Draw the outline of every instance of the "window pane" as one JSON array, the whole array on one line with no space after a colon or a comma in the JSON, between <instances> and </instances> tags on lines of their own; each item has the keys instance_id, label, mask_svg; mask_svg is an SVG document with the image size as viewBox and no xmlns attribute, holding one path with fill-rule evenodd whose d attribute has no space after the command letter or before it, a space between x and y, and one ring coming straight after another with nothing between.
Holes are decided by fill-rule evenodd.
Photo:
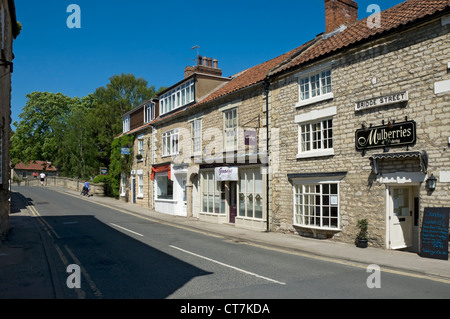
<instances>
[{"instance_id":1,"label":"window pane","mask_svg":"<svg viewBox=\"0 0 450 319\"><path fill-rule=\"evenodd\" d=\"M305 100L310 98L309 85L309 76L308 78L304 78L300 80L300 98L301 100Z\"/></svg>"},{"instance_id":2,"label":"window pane","mask_svg":"<svg viewBox=\"0 0 450 319\"><path fill-rule=\"evenodd\" d=\"M321 72L321 78L322 94L324 94L331 93L332 89L331 78L331 70L326 70L328 71Z\"/></svg>"},{"instance_id":3,"label":"window pane","mask_svg":"<svg viewBox=\"0 0 450 319\"><path fill-rule=\"evenodd\" d=\"M212 193L209 193L208 198L208 212L211 213L213 212L213 195L210 194Z\"/></svg>"},{"instance_id":4,"label":"window pane","mask_svg":"<svg viewBox=\"0 0 450 319\"><path fill-rule=\"evenodd\" d=\"M320 95L320 87L319 74L316 75L312 76L311 77L311 97L315 97Z\"/></svg>"}]
</instances>

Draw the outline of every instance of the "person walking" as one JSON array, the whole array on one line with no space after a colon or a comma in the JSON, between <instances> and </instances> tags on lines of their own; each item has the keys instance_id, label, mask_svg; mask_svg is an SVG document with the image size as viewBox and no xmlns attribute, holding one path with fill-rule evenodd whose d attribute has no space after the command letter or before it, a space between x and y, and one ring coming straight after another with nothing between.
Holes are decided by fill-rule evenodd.
<instances>
[{"instance_id":1,"label":"person walking","mask_svg":"<svg viewBox=\"0 0 450 319\"><path fill-rule=\"evenodd\" d=\"M44 172L40 173L40 178L41 186L44 186L44 184L46 176Z\"/></svg>"}]
</instances>

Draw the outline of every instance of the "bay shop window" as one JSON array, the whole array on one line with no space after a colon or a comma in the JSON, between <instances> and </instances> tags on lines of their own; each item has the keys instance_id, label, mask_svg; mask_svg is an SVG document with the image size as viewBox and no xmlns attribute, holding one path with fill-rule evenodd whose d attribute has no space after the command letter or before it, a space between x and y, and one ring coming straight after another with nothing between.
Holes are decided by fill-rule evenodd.
<instances>
[{"instance_id":1,"label":"bay shop window","mask_svg":"<svg viewBox=\"0 0 450 319\"><path fill-rule=\"evenodd\" d=\"M259 168L255 169L248 169L240 171L239 191L239 216L243 217L261 219L263 218L263 182L262 175Z\"/></svg>"},{"instance_id":2,"label":"bay shop window","mask_svg":"<svg viewBox=\"0 0 450 319\"><path fill-rule=\"evenodd\" d=\"M224 183L215 180L215 174L213 170L212 171L201 172L202 208L202 212L212 213L219 214L225 214L225 194Z\"/></svg>"},{"instance_id":3,"label":"bay shop window","mask_svg":"<svg viewBox=\"0 0 450 319\"><path fill-rule=\"evenodd\" d=\"M314 228L329 229L339 229L339 183L334 183L306 182L293 185L294 199L294 225Z\"/></svg>"},{"instance_id":4,"label":"bay shop window","mask_svg":"<svg viewBox=\"0 0 450 319\"><path fill-rule=\"evenodd\" d=\"M239 180L236 182L231 181L227 182L216 181L214 170L205 171L200 174L201 180L202 212L218 214L227 214L227 191L236 189L237 203L237 213L239 218L256 219L263 219L264 195L263 177L259 167L247 169L239 168ZM230 186L231 183L236 183L236 188L226 188L226 182ZM230 194L229 199L233 196Z\"/></svg>"}]
</instances>

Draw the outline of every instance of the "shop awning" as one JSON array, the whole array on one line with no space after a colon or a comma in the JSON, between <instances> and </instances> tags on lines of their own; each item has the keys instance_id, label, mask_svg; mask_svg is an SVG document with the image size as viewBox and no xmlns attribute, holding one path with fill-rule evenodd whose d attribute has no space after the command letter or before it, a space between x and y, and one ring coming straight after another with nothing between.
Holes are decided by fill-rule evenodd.
<instances>
[{"instance_id":1,"label":"shop awning","mask_svg":"<svg viewBox=\"0 0 450 319\"><path fill-rule=\"evenodd\" d=\"M154 174L157 173L164 172L168 172L168 178L171 179L171 164L157 167L152 167L151 172L151 180L154 180Z\"/></svg>"},{"instance_id":2,"label":"shop awning","mask_svg":"<svg viewBox=\"0 0 450 319\"><path fill-rule=\"evenodd\" d=\"M413 158L417 158L420 160L420 164L421 170L423 173L427 173L428 161L428 156L426 151L425 150L421 152L416 151L414 152L405 152L391 153L387 153L375 154L370 157L371 166L374 173L374 174L378 174L379 173L378 164L378 160L381 159L392 159Z\"/></svg>"}]
</instances>

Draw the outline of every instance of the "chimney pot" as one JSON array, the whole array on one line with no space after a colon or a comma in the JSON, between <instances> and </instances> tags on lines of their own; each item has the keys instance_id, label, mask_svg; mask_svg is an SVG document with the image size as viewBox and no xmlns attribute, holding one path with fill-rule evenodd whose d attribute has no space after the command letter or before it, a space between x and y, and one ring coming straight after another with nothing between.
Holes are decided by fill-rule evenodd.
<instances>
[{"instance_id":1,"label":"chimney pot","mask_svg":"<svg viewBox=\"0 0 450 319\"><path fill-rule=\"evenodd\" d=\"M347 26L357 21L358 19L358 5L355 1L351 0L325 0L325 9L326 29L326 33L330 33L338 28L342 25L346 25Z\"/></svg>"},{"instance_id":2,"label":"chimney pot","mask_svg":"<svg viewBox=\"0 0 450 319\"><path fill-rule=\"evenodd\" d=\"M213 68L218 68L218 60L217 59L213 59Z\"/></svg>"},{"instance_id":3,"label":"chimney pot","mask_svg":"<svg viewBox=\"0 0 450 319\"><path fill-rule=\"evenodd\" d=\"M207 57L203 57L203 64L201 65L206 66L207 66Z\"/></svg>"},{"instance_id":4,"label":"chimney pot","mask_svg":"<svg viewBox=\"0 0 450 319\"><path fill-rule=\"evenodd\" d=\"M208 58L207 61L207 65L208 67L212 67L212 58Z\"/></svg>"},{"instance_id":5,"label":"chimney pot","mask_svg":"<svg viewBox=\"0 0 450 319\"><path fill-rule=\"evenodd\" d=\"M202 63L202 57L203 56L199 55L197 57L197 65L201 65Z\"/></svg>"}]
</instances>

